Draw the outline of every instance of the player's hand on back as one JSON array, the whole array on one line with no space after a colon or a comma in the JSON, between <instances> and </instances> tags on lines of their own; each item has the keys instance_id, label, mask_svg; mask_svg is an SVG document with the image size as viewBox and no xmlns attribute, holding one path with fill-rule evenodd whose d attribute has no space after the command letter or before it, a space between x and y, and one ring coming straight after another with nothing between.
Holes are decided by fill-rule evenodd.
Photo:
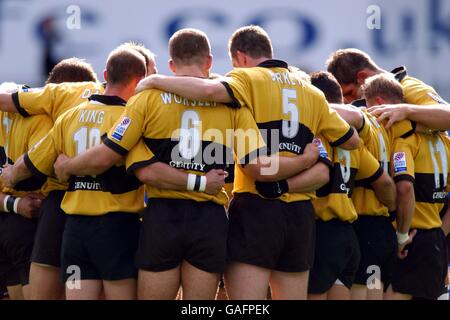
<instances>
[{"instance_id":1,"label":"player's hand on back","mask_svg":"<svg viewBox=\"0 0 450 320\"><path fill-rule=\"evenodd\" d=\"M206 173L206 186L205 193L209 194L214 195L218 194L222 189L225 183L225 179L228 175L228 172L225 171L220 169L213 169Z\"/></svg>"},{"instance_id":2,"label":"player's hand on back","mask_svg":"<svg viewBox=\"0 0 450 320\"><path fill-rule=\"evenodd\" d=\"M383 123L386 129L388 129L395 123L407 119L407 115L408 109L407 105L397 104L399 105L382 105L369 108L368 110L371 114L375 116L380 123Z\"/></svg>"},{"instance_id":3,"label":"player's hand on back","mask_svg":"<svg viewBox=\"0 0 450 320\"><path fill-rule=\"evenodd\" d=\"M67 161L71 158L68 157L64 154L60 154L54 164L54 168L55 174L58 180L62 182L66 182L69 180L70 176L71 175L66 172L66 165Z\"/></svg>"}]
</instances>

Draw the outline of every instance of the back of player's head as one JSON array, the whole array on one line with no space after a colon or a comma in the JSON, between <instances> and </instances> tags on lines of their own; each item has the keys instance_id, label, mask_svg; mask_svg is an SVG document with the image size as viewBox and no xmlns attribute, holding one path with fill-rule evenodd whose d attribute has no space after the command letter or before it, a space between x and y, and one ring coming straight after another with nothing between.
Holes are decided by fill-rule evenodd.
<instances>
[{"instance_id":1,"label":"back of player's head","mask_svg":"<svg viewBox=\"0 0 450 320\"><path fill-rule=\"evenodd\" d=\"M229 41L229 51L231 58L235 57L238 51L243 53L249 56L254 59L263 58L272 58L273 54L273 50L271 41L269 36L266 31L262 28L258 26L250 25L252 26L245 26L238 29L233 33Z\"/></svg>"},{"instance_id":2,"label":"back of player's head","mask_svg":"<svg viewBox=\"0 0 450 320\"><path fill-rule=\"evenodd\" d=\"M145 61L147 67L153 63L154 65L155 61L155 54L143 45L143 44L131 41L129 41L120 45L118 48L128 48L133 49L137 51L144 57Z\"/></svg>"},{"instance_id":3,"label":"back of player's head","mask_svg":"<svg viewBox=\"0 0 450 320\"><path fill-rule=\"evenodd\" d=\"M176 65L182 65L186 66L195 65L203 65L211 55L211 49L208 37L205 33L197 29L189 28L182 29L174 33L169 40L169 53L172 60Z\"/></svg>"},{"instance_id":4,"label":"back of player's head","mask_svg":"<svg viewBox=\"0 0 450 320\"><path fill-rule=\"evenodd\" d=\"M49 75L45 83L52 83L56 84L66 82L81 82L88 81L97 82L97 76L91 65L83 60L74 57L72 58L64 59L54 66Z\"/></svg>"},{"instance_id":5,"label":"back of player's head","mask_svg":"<svg viewBox=\"0 0 450 320\"><path fill-rule=\"evenodd\" d=\"M379 74L366 79L364 86L363 85L364 96L369 105L374 103L370 103L380 97L384 102L382 103L393 104L402 103L404 99L403 90L401 84L397 81L393 75L389 74Z\"/></svg>"},{"instance_id":6,"label":"back of player's head","mask_svg":"<svg viewBox=\"0 0 450 320\"><path fill-rule=\"evenodd\" d=\"M358 49L352 48L342 49L336 51L332 53L326 62L327 68L328 71L333 74L340 84L349 84L357 82L357 76L359 71L366 69L376 71L378 67L368 54Z\"/></svg>"},{"instance_id":7,"label":"back of player's head","mask_svg":"<svg viewBox=\"0 0 450 320\"><path fill-rule=\"evenodd\" d=\"M137 78L141 78L145 77L146 73L146 65L144 57L140 53L133 49L124 47L118 47L109 54L106 65L107 79L107 83L111 85L126 85Z\"/></svg>"},{"instance_id":8,"label":"back of player's head","mask_svg":"<svg viewBox=\"0 0 450 320\"><path fill-rule=\"evenodd\" d=\"M324 71L318 71L320 72L315 72L310 75L311 79L311 84L318 88L325 94L326 100L330 103L343 104L344 101L341 87L336 79L331 73Z\"/></svg>"}]
</instances>

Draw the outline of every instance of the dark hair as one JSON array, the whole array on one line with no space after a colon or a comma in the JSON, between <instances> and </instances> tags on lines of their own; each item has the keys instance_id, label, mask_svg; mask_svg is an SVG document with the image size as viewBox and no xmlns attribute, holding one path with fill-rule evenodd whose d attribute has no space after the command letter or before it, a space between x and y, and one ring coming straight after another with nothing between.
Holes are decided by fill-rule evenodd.
<instances>
[{"instance_id":1,"label":"dark hair","mask_svg":"<svg viewBox=\"0 0 450 320\"><path fill-rule=\"evenodd\" d=\"M49 75L45 83L52 83L56 84L64 82L81 82L88 81L97 82L97 77L95 72L90 64L81 59L73 57L73 58L64 59L54 66Z\"/></svg>"},{"instance_id":2,"label":"dark hair","mask_svg":"<svg viewBox=\"0 0 450 320\"><path fill-rule=\"evenodd\" d=\"M211 54L210 44L206 34L198 29L186 28L178 31L173 34L169 41L169 51L171 59L173 60L175 64L190 65L201 65Z\"/></svg>"},{"instance_id":3,"label":"dark hair","mask_svg":"<svg viewBox=\"0 0 450 320\"><path fill-rule=\"evenodd\" d=\"M260 57L272 58L273 54L273 50L271 41L269 36L266 31L262 28L258 26L250 25L252 26L245 26L238 29L234 32L229 41L229 52L232 58L236 56L237 51L244 53L251 57L255 59L262 58Z\"/></svg>"},{"instance_id":4,"label":"dark hair","mask_svg":"<svg viewBox=\"0 0 450 320\"><path fill-rule=\"evenodd\" d=\"M148 66L150 62L155 60L155 54L143 45L143 44L131 41L128 41L119 46L118 48L128 48L136 50L138 52L143 56L145 60L146 66Z\"/></svg>"},{"instance_id":5,"label":"dark hair","mask_svg":"<svg viewBox=\"0 0 450 320\"><path fill-rule=\"evenodd\" d=\"M342 104L344 102L342 90L338 82L334 76L330 73L325 71L318 71L320 72L315 72L310 75L311 79L311 84L318 88L325 94L326 100L330 103Z\"/></svg>"},{"instance_id":6,"label":"dark hair","mask_svg":"<svg viewBox=\"0 0 450 320\"><path fill-rule=\"evenodd\" d=\"M327 68L328 71L333 74L340 84L349 84L357 82L357 75L360 70L367 69L375 71L379 68L378 67L368 54L358 49L352 48L342 49L336 51L332 53L326 62Z\"/></svg>"},{"instance_id":7,"label":"dark hair","mask_svg":"<svg viewBox=\"0 0 450 320\"><path fill-rule=\"evenodd\" d=\"M126 85L135 78L141 77L145 77L146 71L146 66L144 57L134 49L119 47L112 51L108 57L106 67L107 75L108 79L107 80L108 84L117 84Z\"/></svg>"}]
</instances>

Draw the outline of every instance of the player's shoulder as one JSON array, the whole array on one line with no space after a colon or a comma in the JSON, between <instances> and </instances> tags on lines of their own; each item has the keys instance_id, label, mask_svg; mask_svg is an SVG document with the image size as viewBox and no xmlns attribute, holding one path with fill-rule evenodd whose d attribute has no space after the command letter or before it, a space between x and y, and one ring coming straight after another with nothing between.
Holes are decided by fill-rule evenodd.
<instances>
[{"instance_id":1,"label":"player's shoulder","mask_svg":"<svg viewBox=\"0 0 450 320\"><path fill-rule=\"evenodd\" d=\"M90 81L87 81L83 82L65 82L57 84L47 84L46 87L54 88L59 90L72 91L76 91L86 89L99 90L103 90L104 88L104 84L97 82Z\"/></svg>"}]
</instances>

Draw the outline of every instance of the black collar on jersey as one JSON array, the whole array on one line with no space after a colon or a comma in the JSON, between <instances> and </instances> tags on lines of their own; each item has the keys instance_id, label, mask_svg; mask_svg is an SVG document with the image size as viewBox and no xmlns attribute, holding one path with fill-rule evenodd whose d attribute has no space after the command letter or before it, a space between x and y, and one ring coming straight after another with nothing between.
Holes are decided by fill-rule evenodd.
<instances>
[{"instance_id":1,"label":"black collar on jersey","mask_svg":"<svg viewBox=\"0 0 450 320\"><path fill-rule=\"evenodd\" d=\"M401 81L407 76L407 70L405 66L401 66L392 70L391 73L395 75L396 80L400 82Z\"/></svg>"},{"instance_id":2,"label":"black collar on jersey","mask_svg":"<svg viewBox=\"0 0 450 320\"><path fill-rule=\"evenodd\" d=\"M121 98L117 96L99 95L92 95L89 97L89 101L96 101L106 105L118 105L125 106L127 102Z\"/></svg>"},{"instance_id":3,"label":"black collar on jersey","mask_svg":"<svg viewBox=\"0 0 450 320\"><path fill-rule=\"evenodd\" d=\"M285 62L281 60L273 59L269 59L257 65L257 67L272 68L283 68L288 69L288 64Z\"/></svg>"},{"instance_id":4,"label":"black collar on jersey","mask_svg":"<svg viewBox=\"0 0 450 320\"><path fill-rule=\"evenodd\" d=\"M351 105L355 106L359 108L361 107L365 107L367 106L366 99L362 98L363 99L358 99L351 102Z\"/></svg>"}]
</instances>

